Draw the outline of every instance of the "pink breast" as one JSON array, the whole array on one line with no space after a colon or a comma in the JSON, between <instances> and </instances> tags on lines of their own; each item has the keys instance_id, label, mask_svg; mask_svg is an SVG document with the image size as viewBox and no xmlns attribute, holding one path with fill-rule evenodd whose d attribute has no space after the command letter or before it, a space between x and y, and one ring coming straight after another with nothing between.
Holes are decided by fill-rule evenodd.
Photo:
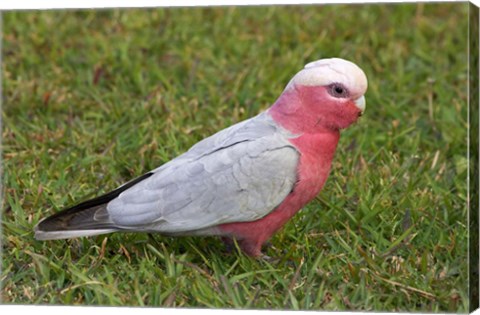
<instances>
[{"instance_id":1,"label":"pink breast","mask_svg":"<svg viewBox=\"0 0 480 315\"><path fill-rule=\"evenodd\" d=\"M339 137L339 132L330 132L332 133L312 134L305 134L290 141L301 153L300 160L298 167L298 180L293 190L276 209L264 217L255 221L224 224L219 226L221 234L234 236L239 239L246 239L253 242L262 243L285 224L291 217L315 197L319 192L323 186L328 176L331 164Z\"/></svg>"}]
</instances>

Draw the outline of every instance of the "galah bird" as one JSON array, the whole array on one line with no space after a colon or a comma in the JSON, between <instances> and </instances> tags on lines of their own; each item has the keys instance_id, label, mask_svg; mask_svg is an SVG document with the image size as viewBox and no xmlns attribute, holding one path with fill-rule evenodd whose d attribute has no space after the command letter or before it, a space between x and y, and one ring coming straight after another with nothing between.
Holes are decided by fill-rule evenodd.
<instances>
[{"instance_id":1,"label":"galah bird","mask_svg":"<svg viewBox=\"0 0 480 315\"><path fill-rule=\"evenodd\" d=\"M59 239L95 235L119 231L156 232L166 235L217 235L229 241L236 239L241 249L249 256L261 256L261 246L296 213L318 194L328 177L341 130L356 122L365 110L365 94L367 87L367 78L363 71L353 63L339 58L323 59L309 63L292 78L280 96L270 108L256 116L225 129L197 143L182 155L100 197L86 201L55 214L39 222L35 229L35 237L40 240Z\"/></svg>"}]
</instances>

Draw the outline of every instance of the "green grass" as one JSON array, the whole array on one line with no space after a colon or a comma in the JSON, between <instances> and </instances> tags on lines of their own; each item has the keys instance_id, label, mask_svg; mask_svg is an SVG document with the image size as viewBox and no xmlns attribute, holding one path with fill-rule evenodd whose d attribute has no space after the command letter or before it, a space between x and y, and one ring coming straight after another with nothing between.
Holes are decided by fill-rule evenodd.
<instances>
[{"instance_id":1,"label":"green grass","mask_svg":"<svg viewBox=\"0 0 480 315\"><path fill-rule=\"evenodd\" d=\"M3 100L3 146L2 303L202 307L277 309L467 312L468 306L466 177L467 173L467 3L299 6L287 7L242 7L30 12L4 12L2 64ZM104 193L184 152L199 140L265 109L277 98L290 78L307 62L332 55L352 60L364 69L369 79L366 113L358 123L343 132L328 183L317 197L272 238L265 252L277 260L273 262L251 259L237 251L228 255L218 238L177 238L129 233L61 241L34 241L32 230L38 220L76 202Z\"/></svg>"}]
</instances>

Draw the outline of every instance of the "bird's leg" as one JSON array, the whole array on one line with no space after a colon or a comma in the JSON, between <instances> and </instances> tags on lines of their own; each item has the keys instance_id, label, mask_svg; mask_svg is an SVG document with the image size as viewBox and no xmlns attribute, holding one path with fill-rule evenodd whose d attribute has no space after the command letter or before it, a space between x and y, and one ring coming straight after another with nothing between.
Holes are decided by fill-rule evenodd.
<instances>
[{"instance_id":1,"label":"bird's leg","mask_svg":"<svg viewBox=\"0 0 480 315\"><path fill-rule=\"evenodd\" d=\"M275 260L269 256L262 253L261 250L263 242L260 240L242 239L237 240L240 249L247 255L258 259L262 259L269 262L273 262ZM235 244L233 239L229 237L221 237L221 240L224 242L227 253L232 253L235 249ZM266 242L267 245L271 246L271 242Z\"/></svg>"},{"instance_id":2,"label":"bird's leg","mask_svg":"<svg viewBox=\"0 0 480 315\"><path fill-rule=\"evenodd\" d=\"M239 245L243 252L249 256L257 258L261 258L262 256L261 248L262 246L262 242L257 240L243 239L239 241Z\"/></svg>"},{"instance_id":3,"label":"bird's leg","mask_svg":"<svg viewBox=\"0 0 480 315\"><path fill-rule=\"evenodd\" d=\"M281 258L277 258L271 257L263 253L262 252L261 250L264 243L262 240L254 240L244 239L239 242L239 244L243 252L247 254L249 256L256 258L256 259L265 261L271 264L275 264L279 262ZM272 246L271 242L266 242L265 245L268 246Z\"/></svg>"},{"instance_id":4,"label":"bird's leg","mask_svg":"<svg viewBox=\"0 0 480 315\"><path fill-rule=\"evenodd\" d=\"M255 241L250 240L246 239L236 239L237 242L241 250L247 255L253 257L262 257L261 248L261 243L259 244ZM227 253L231 253L235 251L235 242L233 238L227 237L223 236L225 237L221 237L221 239L225 245L225 246Z\"/></svg>"}]
</instances>

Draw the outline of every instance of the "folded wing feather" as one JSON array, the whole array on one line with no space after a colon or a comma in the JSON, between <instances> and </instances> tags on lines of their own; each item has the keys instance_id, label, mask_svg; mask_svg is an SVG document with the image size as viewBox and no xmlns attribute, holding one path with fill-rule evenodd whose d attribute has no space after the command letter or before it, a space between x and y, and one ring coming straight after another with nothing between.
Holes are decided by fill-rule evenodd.
<instances>
[{"instance_id":1,"label":"folded wing feather","mask_svg":"<svg viewBox=\"0 0 480 315\"><path fill-rule=\"evenodd\" d=\"M123 229L156 231L175 234L198 230L225 223L251 221L261 218L271 212L290 192L295 184L299 152L287 141L292 135L278 127L268 115L264 113L254 118L226 129L200 142L184 154L155 170L152 176L123 192L115 199L108 203L106 210L111 222Z\"/></svg>"}]
</instances>

